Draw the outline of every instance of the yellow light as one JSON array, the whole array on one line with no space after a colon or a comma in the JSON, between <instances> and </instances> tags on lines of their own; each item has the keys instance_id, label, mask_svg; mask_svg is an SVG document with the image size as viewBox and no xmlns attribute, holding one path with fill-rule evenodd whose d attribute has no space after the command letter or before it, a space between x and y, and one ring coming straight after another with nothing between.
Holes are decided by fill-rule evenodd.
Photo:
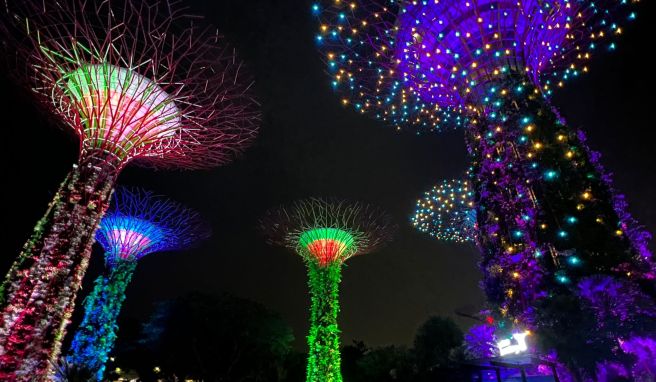
<instances>
[{"instance_id":1,"label":"yellow light","mask_svg":"<svg viewBox=\"0 0 656 382\"><path fill-rule=\"evenodd\" d=\"M592 196L591 193L587 192L585 192L582 194L582 198L586 200L589 200L591 197Z\"/></svg>"},{"instance_id":2,"label":"yellow light","mask_svg":"<svg viewBox=\"0 0 656 382\"><path fill-rule=\"evenodd\" d=\"M623 231L618 229L618 230L615 231L615 233L617 236L621 236L623 233Z\"/></svg>"},{"instance_id":3,"label":"yellow light","mask_svg":"<svg viewBox=\"0 0 656 382\"><path fill-rule=\"evenodd\" d=\"M566 157L570 159L574 156L574 153L572 151L568 151L566 154Z\"/></svg>"},{"instance_id":4,"label":"yellow light","mask_svg":"<svg viewBox=\"0 0 656 382\"><path fill-rule=\"evenodd\" d=\"M524 129L527 129L525 130L529 132L533 131L534 127L533 125L529 125Z\"/></svg>"},{"instance_id":5,"label":"yellow light","mask_svg":"<svg viewBox=\"0 0 656 382\"><path fill-rule=\"evenodd\" d=\"M521 275L517 272L513 272L513 274L512 274L514 278L519 278L520 276Z\"/></svg>"},{"instance_id":6,"label":"yellow light","mask_svg":"<svg viewBox=\"0 0 656 382\"><path fill-rule=\"evenodd\" d=\"M540 142L536 142L534 145L534 148L537 150L541 149L543 146Z\"/></svg>"}]
</instances>

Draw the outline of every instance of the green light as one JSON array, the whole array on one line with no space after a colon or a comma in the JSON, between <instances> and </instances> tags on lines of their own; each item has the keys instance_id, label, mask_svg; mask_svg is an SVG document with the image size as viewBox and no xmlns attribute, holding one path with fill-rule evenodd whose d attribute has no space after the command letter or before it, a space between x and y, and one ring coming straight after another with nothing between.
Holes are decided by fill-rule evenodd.
<instances>
[{"instance_id":1,"label":"green light","mask_svg":"<svg viewBox=\"0 0 656 382\"><path fill-rule=\"evenodd\" d=\"M344 230L333 228L316 228L303 232L299 238L299 252L309 260L317 261L322 267L335 261L343 261L357 252L356 242L352 234Z\"/></svg>"}]
</instances>

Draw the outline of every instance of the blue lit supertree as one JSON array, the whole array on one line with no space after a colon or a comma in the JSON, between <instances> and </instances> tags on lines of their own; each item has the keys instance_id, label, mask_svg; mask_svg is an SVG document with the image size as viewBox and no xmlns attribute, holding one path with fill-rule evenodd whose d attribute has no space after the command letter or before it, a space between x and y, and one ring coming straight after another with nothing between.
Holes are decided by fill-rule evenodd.
<instances>
[{"instance_id":1,"label":"blue lit supertree","mask_svg":"<svg viewBox=\"0 0 656 382\"><path fill-rule=\"evenodd\" d=\"M474 193L469 180L445 180L436 185L429 191L424 192L423 197L417 201L416 209L412 221L414 227L421 232L426 233L439 240L461 242L475 241L476 235L476 212L474 206Z\"/></svg>"},{"instance_id":2,"label":"blue lit supertree","mask_svg":"<svg viewBox=\"0 0 656 382\"><path fill-rule=\"evenodd\" d=\"M606 324L585 319L583 313L562 317L558 313L563 304L580 313L586 304L577 285L585 277L601 274L637 285L640 293L654 299L654 267L647 243L650 235L640 228L627 212L625 200L612 189L610 176L602 169L598 154L587 147L584 132L568 126L548 100L554 89L589 70L589 59L600 50L615 50L615 38L623 33L625 23L636 18L635 2L630 0L541 0L439 1L417 0L325 0L311 6L320 23L316 41L323 54L332 82L344 105L352 105L358 112L369 113L397 127L414 126L421 132L463 125L471 161L470 170L477 224L477 242L482 254L483 286L494 313L497 326L508 331L536 330L547 346L561 353L585 346L595 360L621 359L618 343L634 336L653 335L653 328L634 324L609 330ZM570 360L590 375L596 361L578 361L587 353L570 351ZM586 335L568 336L566 331L572 322L580 322L580 328L569 333ZM629 304L648 319L651 313Z\"/></svg>"},{"instance_id":3,"label":"blue lit supertree","mask_svg":"<svg viewBox=\"0 0 656 382\"><path fill-rule=\"evenodd\" d=\"M151 253L180 250L191 247L208 237L210 233L209 229L197 213L164 197L138 189L119 188L115 193L108 212L101 221L96 237L105 252L106 271L95 280L95 288L85 300L85 315L74 337L67 361L77 367L93 372L98 380L102 380L107 359L116 338L117 320L125 296L125 292L135 270L139 259Z\"/></svg>"}]
</instances>

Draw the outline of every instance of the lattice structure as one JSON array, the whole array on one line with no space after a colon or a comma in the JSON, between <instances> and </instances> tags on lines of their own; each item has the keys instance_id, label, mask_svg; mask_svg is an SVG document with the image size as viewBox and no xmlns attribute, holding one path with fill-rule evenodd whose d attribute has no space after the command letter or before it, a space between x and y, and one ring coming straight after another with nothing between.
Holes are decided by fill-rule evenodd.
<instances>
[{"instance_id":1,"label":"lattice structure","mask_svg":"<svg viewBox=\"0 0 656 382\"><path fill-rule=\"evenodd\" d=\"M557 321L555 296L573 296L582 304L576 285L581 278L600 273L637 283L653 298L656 294L649 285L656 275L647 243L650 235L642 230L627 212L623 196L614 194L610 178L599 164L599 155L587 147L584 134L568 126L546 99L555 88L589 70L588 61L596 52L616 49L614 39L622 34L625 24L636 18L635 1L530 0L526 1L393 0L349 1L336 0L315 3L312 7L320 22L316 40L328 67L332 83L345 105L353 105L357 111L371 114L397 127L414 125L419 131L438 130L451 126L463 126L471 159L471 177L484 276L483 286L500 325L507 331L529 329L564 330L566 323ZM596 330L589 329L589 342L606 343ZM617 337L629 336L642 331L637 326ZM616 357L598 353L599 361ZM542 310L539 323L536 317L536 308ZM594 373L594 367L585 366L587 373Z\"/></svg>"},{"instance_id":2,"label":"lattice structure","mask_svg":"<svg viewBox=\"0 0 656 382\"><path fill-rule=\"evenodd\" d=\"M395 228L389 217L377 209L370 206L342 201L312 198L294 203L290 206L269 211L260 221L260 228L270 244L285 246L299 254L305 261L308 268L310 292L312 301L311 312L311 325L308 337L309 350L306 381L319 382L337 382L342 381L340 366L339 333L337 318L339 310L339 285L341 278L341 265L350 257L370 252L384 245L390 238Z\"/></svg>"},{"instance_id":3,"label":"lattice structure","mask_svg":"<svg viewBox=\"0 0 656 382\"><path fill-rule=\"evenodd\" d=\"M10 271L2 288L3 310L0 320L0 380L24 380L47 379L73 308L73 302L86 268L95 231L106 208L115 179L124 166L132 162L163 168L204 168L226 163L255 137L258 119L257 103L251 97L251 84L233 51L218 34L197 28L198 19L169 1L114 0L99 2L71 0L60 2L23 1L7 3L0 13L0 25L10 69L19 82L32 91L36 99L56 121L78 135L80 142L79 159Z\"/></svg>"},{"instance_id":4,"label":"lattice structure","mask_svg":"<svg viewBox=\"0 0 656 382\"><path fill-rule=\"evenodd\" d=\"M107 360L117 335L117 321L125 296L125 292L140 258L152 253L188 249L211 235L209 229L196 212L166 198L143 190L121 188L113 195L113 200L107 214L103 217L96 235L99 243L105 251L106 272L96 279L94 289L85 301L85 314L72 342L70 353L67 357L69 363L86 370L93 372L98 380L102 380Z\"/></svg>"},{"instance_id":5,"label":"lattice structure","mask_svg":"<svg viewBox=\"0 0 656 382\"><path fill-rule=\"evenodd\" d=\"M469 180L446 180L433 187L430 191L424 192L423 199L418 199L414 216L412 218L412 225L421 232L426 233L439 240L446 241L464 242L475 241L476 237L476 213L474 203L474 192Z\"/></svg>"}]
</instances>

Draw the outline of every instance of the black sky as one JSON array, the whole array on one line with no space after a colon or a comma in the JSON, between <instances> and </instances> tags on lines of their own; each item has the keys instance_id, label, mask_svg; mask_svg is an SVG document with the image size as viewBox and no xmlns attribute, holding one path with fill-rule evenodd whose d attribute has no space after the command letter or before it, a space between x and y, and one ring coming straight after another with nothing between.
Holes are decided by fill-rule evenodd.
<instances>
[{"instance_id":1,"label":"black sky","mask_svg":"<svg viewBox=\"0 0 656 382\"><path fill-rule=\"evenodd\" d=\"M300 348L307 331L308 300L305 271L301 259L283 249L266 246L255 230L257 218L268 208L307 196L334 196L370 202L389 211L401 227L393 244L379 252L351 259L343 272L341 320L344 344L359 338L370 344L409 344L417 326L430 314L453 315L456 308L482 306L476 250L468 246L440 243L413 231L408 221L417 197L439 179L460 177L468 164L461 131L419 136L409 131L401 133L341 106L329 86L313 38L317 26L309 11L310 3L299 0L186 0L192 9L220 28L235 45L255 77L264 116L260 134L254 146L232 165L208 171L167 172L128 167L118 183L141 186L165 194L199 211L213 226L214 236L200 248L187 252L150 255L143 259L129 288L123 314L140 318L150 312L154 301L191 291L228 292L257 301L280 313L293 328ZM587 131L591 147L603 152L603 162L615 175L615 186L627 195L631 211L650 230L656 233L656 176L654 128L656 82L650 73L656 11L653 1L641 3L637 21L627 29L616 52L598 57L589 75L571 82L553 101L571 125ZM0 274L8 268L77 156L76 138L51 126L31 105L31 101L3 76L0 85L4 118L2 148L4 202L1 207L3 226L0 248ZM95 276L103 264L97 247L87 280ZM463 327L472 323L458 319Z\"/></svg>"}]
</instances>

